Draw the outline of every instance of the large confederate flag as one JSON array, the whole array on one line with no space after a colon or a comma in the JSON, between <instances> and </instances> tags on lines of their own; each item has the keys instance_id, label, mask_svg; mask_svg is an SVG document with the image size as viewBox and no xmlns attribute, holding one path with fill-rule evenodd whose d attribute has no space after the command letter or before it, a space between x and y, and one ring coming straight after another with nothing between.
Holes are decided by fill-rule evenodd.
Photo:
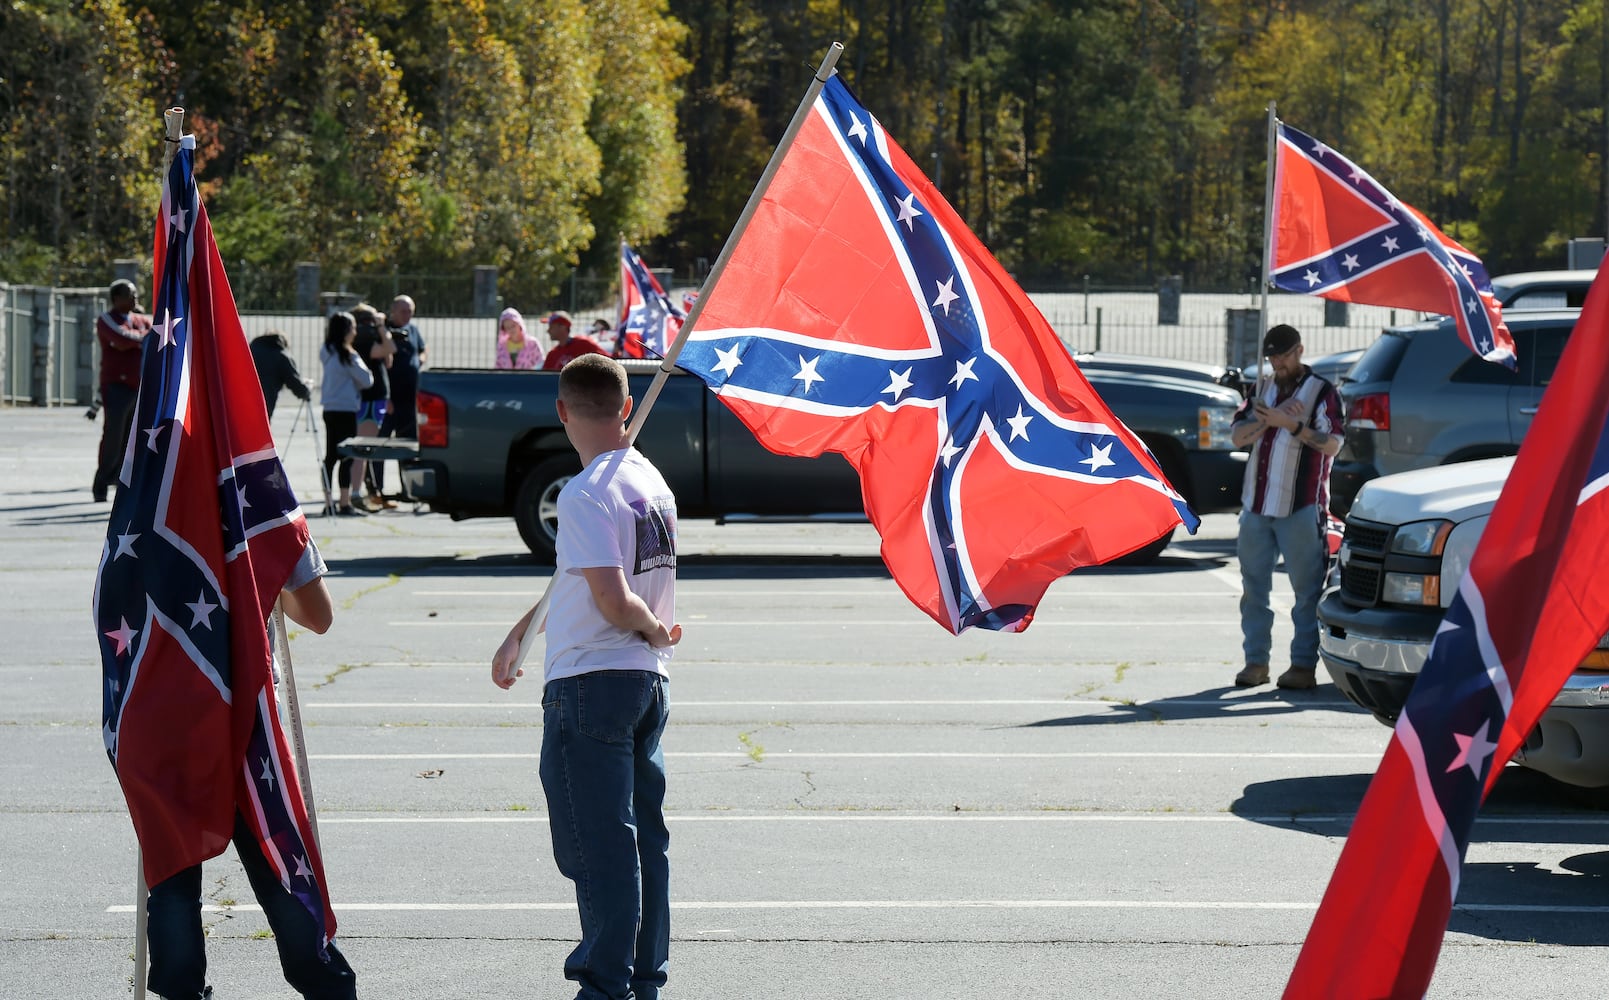
<instances>
[{"instance_id":1,"label":"large confederate flag","mask_svg":"<svg viewBox=\"0 0 1609 1000\"><path fill-rule=\"evenodd\" d=\"M193 176L194 138L186 135L165 180L155 242L156 323L144 342L140 394L92 599L104 674L103 735L140 843L146 881L150 886L220 853L231 839L238 810L283 883L302 901L329 938L336 927L294 762L277 717L266 618L308 542L308 529L275 450L251 356Z\"/></svg>"},{"instance_id":2,"label":"large confederate flag","mask_svg":"<svg viewBox=\"0 0 1609 1000\"><path fill-rule=\"evenodd\" d=\"M882 537L882 556L906 596L953 633L974 626L1007 631L1025 629L1048 584L1075 567L1105 562L1148 544L1184 523L1193 531L1199 521L1162 475L1153 457L1096 395L1044 317L876 121L835 77L827 81L715 286L704 294L700 318L677 362L704 379L769 449L786 454L843 453L860 473L866 512Z\"/></svg>"},{"instance_id":3,"label":"large confederate flag","mask_svg":"<svg viewBox=\"0 0 1609 1000\"><path fill-rule=\"evenodd\" d=\"M1609 575L1603 570L1609 550L1609 285L1599 279L1591 293L1402 714L1366 795L1284 994L1292 1000L1320 997L1421 998L1428 988L1458 889L1460 870L1478 807L1570 674L1609 629Z\"/></svg>"}]
</instances>

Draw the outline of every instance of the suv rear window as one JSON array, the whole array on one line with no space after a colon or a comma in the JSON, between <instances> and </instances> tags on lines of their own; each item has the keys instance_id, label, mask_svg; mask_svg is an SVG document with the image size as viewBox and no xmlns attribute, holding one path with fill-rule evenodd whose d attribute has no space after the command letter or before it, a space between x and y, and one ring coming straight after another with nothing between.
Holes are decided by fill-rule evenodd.
<instances>
[{"instance_id":1,"label":"suv rear window","mask_svg":"<svg viewBox=\"0 0 1609 1000\"><path fill-rule=\"evenodd\" d=\"M1348 375L1348 382L1361 383L1392 380L1409 344L1408 337L1387 329L1360 357Z\"/></svg>"}]
</instances>

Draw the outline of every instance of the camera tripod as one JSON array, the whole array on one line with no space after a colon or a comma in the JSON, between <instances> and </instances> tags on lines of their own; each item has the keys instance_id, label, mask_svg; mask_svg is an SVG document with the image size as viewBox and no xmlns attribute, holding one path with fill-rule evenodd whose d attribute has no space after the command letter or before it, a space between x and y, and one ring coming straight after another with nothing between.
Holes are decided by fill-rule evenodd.
<instances>
[{"instance_id":1,"label":"camera tripod","mask_svg":"<svg viewBox=\"0 0 1609 1000\"><path fill-rule=\"evenodd\" d=\"M329 472L320 438L320 433L310 398L300 400L300 406L292 424L284 452L288 455L298 427L304 420L311 433L323 491L323 501L322 516L332 516L334 509Z\"/></svg>"}]
</instances>

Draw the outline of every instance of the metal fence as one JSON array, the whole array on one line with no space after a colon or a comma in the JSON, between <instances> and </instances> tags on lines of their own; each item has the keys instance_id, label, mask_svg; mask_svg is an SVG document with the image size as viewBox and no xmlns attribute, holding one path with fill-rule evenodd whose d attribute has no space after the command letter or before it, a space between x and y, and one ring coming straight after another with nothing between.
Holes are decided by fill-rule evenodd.
<instances>
[{"instance_id":1,"label":"metal fence","mask_svg":"<svg viewBox=\"0 0 1609 1000\"><path fill-rule=\"evenodd\" d=\"M0 285L0 402L7 404L31 403L35 405L88 405L96 391L99 346L95 334L96 317L106 308L106 290Z\"/></svg>"},{"instance_id":2,"label":"metal fence","mask_svg":"<svg viewBox=\"0 0 1609 1000\"><path fill-rule=\"evenodd\" d=\"M1162 323L1164 309L1157 291L1039 291L1029 295L1067 346L1074 352L1126 353L1213 364L1244 364L1254 358L1258 297L1251 294L1186 293L1177 297L1176 322ZM106 307L105 291L0 285L0 376L5 404L84 405L94 398L100 349L94 334L95 317ZM1270 322L1289 323L1302 331L1308 358L1368 346L1385 326L1417 319L1417 314L1374 307L1350 306L1339 324L1341 310L1308 296L1277 294L1270 297ZM494 364L496 319L437 313L424 307L429 300L419 295L420 310L416 320L426 344L430 366L488 368ZM240 316L248 338L273 330L283 333L304 377L316 383L322 374L318 359L326 318L286 310L246 311ZM599 300L600 290L577 283L576 300L591 303L572 309L577 330L585 330L594 318L612 319L612 303ZM548 305L526 310L528 329L541 339L546 333L539 321ZM362 298L385 305L392 284L366 286ZM411 294L421 285L400 283L405 276L380 276ZM345 295L326 293L330 306L355 297L350 291ZM1252 332L1249 340L1232 336L1236 327ZM675 301L691 288L670 288Z\"/></svg>"}]
</instances>

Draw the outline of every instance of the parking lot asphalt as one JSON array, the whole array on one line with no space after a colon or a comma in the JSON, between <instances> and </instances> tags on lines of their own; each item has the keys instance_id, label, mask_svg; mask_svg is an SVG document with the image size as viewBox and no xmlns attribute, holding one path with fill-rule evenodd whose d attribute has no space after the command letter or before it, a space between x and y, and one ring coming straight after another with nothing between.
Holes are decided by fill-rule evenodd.
<instances>
[{"instance_id":1,"label":"parking lot asphalt","mask_svg":"<svg viewBox=\"0 0 1609 1000\"><path fill-rule=\"evenodd\" d=\"M687 633L672 665L672 721L666 737L673 876L673 950L667 998L1243 997L1279 994L1389 732L1324 683L1309 693L1231 687L1239 656L1233 516L1214 514L1152 567L1081 570L1054 584L1026 633L950 636L906 602L877 560L877 538L866 524L681 524L678 612ZM567 997L560 966L576 932L572 893L552 864L537 770L540 682L529 677L505 693L489 683L489 657L509 625L542 591L548 571L528 561L511 521L452 521L406 508L366 518L311 519L339 611L329 635L296 635L292 646L339 936L366 997ZM109 509L88 495L98 431L78 410L0 410L0 997L118 998L130 990L135 852L132 828L100 741L99 665L88 603ZM1478 822L1432 996L1599 995L1609 939L1609 815L1584 810L1542 778L1511 768ZM262 917L231 852L206 866L211 977L220 998L288 997ZM290 405L274 422L303 505L317 510L316 444Z\"/></svg>"}]
</instances>

